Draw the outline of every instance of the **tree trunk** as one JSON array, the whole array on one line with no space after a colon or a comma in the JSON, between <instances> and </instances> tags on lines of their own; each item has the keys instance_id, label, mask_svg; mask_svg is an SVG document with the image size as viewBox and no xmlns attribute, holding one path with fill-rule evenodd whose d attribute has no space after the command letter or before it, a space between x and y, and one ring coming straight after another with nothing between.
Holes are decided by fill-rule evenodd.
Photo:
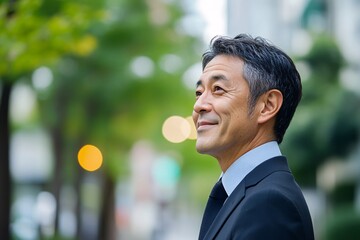
<instances>
[{"instance_id":1,"label":"tree trunk","mask_svg":"<svg viewBox=\"0 0 360 240\"><path fill-rule=\"evenodd\" d=\"M10 145L9 106L10 95L12 87L12 83L8 81L4 81L1 89L0 112L0 190L1 194L0 201L0 235L2 239L10 239L10 228L9 230L10 220L11 199L12 191L12 184L10 174L10 157L9 153Z\"/></svg>"},{"instance_id":2,"label":"tree trunk","mask_svg":"<svg viewBox=\"0 0 360 240\"><path fill-rule=\"evenodd\" d=\"M9 81L4 76L2 79L3 83L1 87L0 100L0 190L1 194L0 201L0 235L2 239L10 239L10 216L12 188L12 183L10 173L10 129L9 112L10 96L13 83ZM8 6L6 18L9 19L14 15L15 11L15 0L10 0Z\"/></svg>"},{"instance_id":3,"label":"tree trunk","mask_svg":"<svg viewBox=\"0 0 360 240\"><path fill-rule=\"evenodd\" d=\"M84 233L83 231L84 231L82 219L83 212L82 205L83 198L82 197L82 188L84 171L81 167L76 164L75 169L76 167L75 185L75 189L77 194L76 203L75 213L76 217L77 225L76 235L76 239L86 239L83 237Z\"/></svg>"},{"instance_id":4,"label":"tree trunk","mask_svg":"<svg viewBox=\"0 0 360 240\"><path fill-rule=\"evenodd\" d=\"M57 127L55 127L52 132L53 145L54 153L54 164L55 164L54 168L54 172L52 182L52 190L54 197L56 201L55 220L54 225L54 235L57 236L58 234L59 220L59 216L61 209L60 200L60 196L61 188L63 180L62 178L63 170L63 156L62 141L62 137L61 130Z\"/></svg>"},{"instance_id":5,"label":"tree trunk","mask_svg":"<svg viewBox=\"0 0 360 240\"><path fill-rule=\"evenodd\" d=\"M105 240L115 240L116 238L115 215L115 184L113 179L108 176L108 174L104 174L104 181L102 191L103 189L102 200L103 198L102 205L100 211L99 228L99 232L98 239Z\"/></svg>"},{"instance_id":6,"label":"tree trunk","mask_svg":"<svg viewBox=\"0 0 360 240\"><path fill-rule=\"evenodd\" d=\"M53 144L54 154L54 170L53 177L51 183L52 191L56 201L55 220L54 227L54 235L58 237L59 231L59 219L61 211L61 201L60 203L61 196L60 196L64 178L64 140L63 131L64 127L63 127L65 112L65 107L67 103L64 99L64 95L60 94L55 97L54 106L57 111L57 124L52 127L51 131Z\"/></svg>"}]
</instances>

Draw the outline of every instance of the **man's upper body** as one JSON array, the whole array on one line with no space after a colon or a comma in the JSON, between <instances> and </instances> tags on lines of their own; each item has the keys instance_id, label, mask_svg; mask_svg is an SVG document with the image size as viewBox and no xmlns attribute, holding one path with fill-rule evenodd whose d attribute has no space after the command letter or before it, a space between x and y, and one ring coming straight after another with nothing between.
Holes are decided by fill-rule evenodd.
<instances>
[{"instance_id":1,"label":"man's upper body","mask_svg":"<svg viewBox=\"0 0 360 240\"><path fill-rule=\"evenodd\" d=\"M310 215L305 200L299 187L295 181L291 173L287 164L286 158L282 156L277 143L273 141L264 144L248 152L235 161L226 172L222 174L221 178L228 197L203 239L272 239L276 240L285 239L314 239L313 227Z\"/></svg>"},{"instance_id":2,"label":"man's upper body","mask_svg":"<svg viewBox=\"0 0 360 240\"><path fill-rule=\"evenodd\" d=\"M260 38L255 39L245 35L239 35L234 38L217 38L212 41L210 50L203 55L203 72L197 84L196 93L196 100L193 113L193 119L197 129L197 137L196 148L199 153L208 154L216 158L223 173L222 180L225 190L229 196L209 228L204 239L313 239L313 231L310 215L300 189L296 183L287 165L286 159L282 157L278 147L290 122L301 97L301 84L300 77L291 59L283 52Z\"/></svg>"}]
</instances>

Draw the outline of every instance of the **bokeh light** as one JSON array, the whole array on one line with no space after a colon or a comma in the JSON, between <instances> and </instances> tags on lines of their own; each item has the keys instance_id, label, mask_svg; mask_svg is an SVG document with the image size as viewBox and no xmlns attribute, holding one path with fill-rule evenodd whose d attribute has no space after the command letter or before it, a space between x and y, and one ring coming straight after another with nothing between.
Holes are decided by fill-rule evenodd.
<instances>
[{"instance_id":1,"label":"bokeh light","mask_svg":"<svg viewBox=\"0 0 360 240\"><path fill-rule=\"evenodd\" d=\"M103 160L102 154L100 150L96 147L92 145L85 145L79 150L78 155L78 161L81 167L86 170L89 171L94 171L100 168L102 164Z\"/></svg>"},{"instance_id":2,"label":"bokeh light","mask_svg":"<svg viewBox=\"0 0 360 240\"><path fill-rule=\"evenodd\" d=\"M189 139L193 140L197 138L197 133L195 125L193 121L192 116L187 116L189 117L186 117L187 122L188 121L190 128L190 133L188 137L188 139Z\"/></svg>"},{"instance_id":3,"label":"bokeh light","mask_svg":"<svg viewBox=\"0 0 360 240\"><path fill-rule=\"evenodd\" d=\"M53 74L51 70L47 67L42 66L35 70L32 75L32 83L35 89L39 90L41 91L46 89L52 84L53 80Z\"/></svg>"},{"instance_id":4,"label":"bokeh light","mask_svg":"<svg viewBox=\"0 0 360 240\"><path fill-rule=\"evenodd\" d=\"M169 141L173 143L179 143L184 141L189 137L191 130L190 124L189 123L185 118L178 116L172 116L168 118L167 118L164 123L162 129L163 136Z\"/></svg>"},{"instance_id":5,"label":"bokeh light","mask_svg":"<svg viewBox=\"0 0 360 240\"><path fill-rule=\"evenodd\" d=\"M152 75L154 71L154 65L153 60L146 56L138 56L140 57L136 57L131 63L131 69L133 73L137 76L141 78L146 78Z\"/></svg>"}]
</instances>

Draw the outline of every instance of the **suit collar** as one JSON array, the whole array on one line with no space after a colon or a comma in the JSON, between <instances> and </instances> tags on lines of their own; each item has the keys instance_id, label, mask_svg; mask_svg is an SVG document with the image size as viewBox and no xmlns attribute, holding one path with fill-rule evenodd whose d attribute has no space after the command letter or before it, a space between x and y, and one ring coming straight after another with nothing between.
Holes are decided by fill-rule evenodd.
<instances>
[{"instance_id":1,"label":"suit collar","mask_svg":"<svg viewBox=\"0 0 360 240\"><path fill-rule=\"evenodd\" d=\"M242 201L246 194L246 188L255 185L263 179L272 173L278 171L286 171L290 172L287 162L286 158L282 156L278 156L270 159L264 162L257 167L244 178L228 198L210 227L208 233L206 234L204 239L213 239L220 229L225 223L229 216L238 205Z\"/></svg>"},{"instance_id":2,"label":"suit collar","mask_svg":"<svg viewBox=\"0 0 360 240\"><path fill-rule=\"evenodd\" d=\"M231 194L243 179L258 166L265 161L278 156L282 156L278 143L275 141L270 141L259 146L251 150L244 154L235 161L231 165L226 171L226 172L222 174L222 181L225 189L229 197Z\"/></svg>"},{"instance_id":3,"label":"suit collar","mask_svg":"<svg viewBox=\"0 0 360 240\"><path fill-rule=\"evenodd\" d=\"M248 175L244 180L245 182L245 186L248 187L256 184L269 175L274 172L279 171L286 171L290 172L290 170L288 166L286 158L283 156L278 156L280 157L275 157L268 160L261 164L251 172Z\"/></svg>"}]
</instances>

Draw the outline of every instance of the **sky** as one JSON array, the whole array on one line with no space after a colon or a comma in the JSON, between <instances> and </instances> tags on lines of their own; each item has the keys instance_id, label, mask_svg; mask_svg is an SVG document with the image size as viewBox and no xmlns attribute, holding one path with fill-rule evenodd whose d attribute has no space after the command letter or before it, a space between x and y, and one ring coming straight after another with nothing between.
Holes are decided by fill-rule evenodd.
<instances>
[{"instance_id":1,"label":"sky","mask_svg":"<svg viewBox=\"0 0 360 240\"><path fill-rule=\"evenodd\" d=\"M217 0L213 1L205 0L196 0L196 7L199 13L202 17L205 23L205 27L203 37L204 41L208 43L214 36L219 35L226 35L226 0Z\"/></svg>"}]
</instances>

